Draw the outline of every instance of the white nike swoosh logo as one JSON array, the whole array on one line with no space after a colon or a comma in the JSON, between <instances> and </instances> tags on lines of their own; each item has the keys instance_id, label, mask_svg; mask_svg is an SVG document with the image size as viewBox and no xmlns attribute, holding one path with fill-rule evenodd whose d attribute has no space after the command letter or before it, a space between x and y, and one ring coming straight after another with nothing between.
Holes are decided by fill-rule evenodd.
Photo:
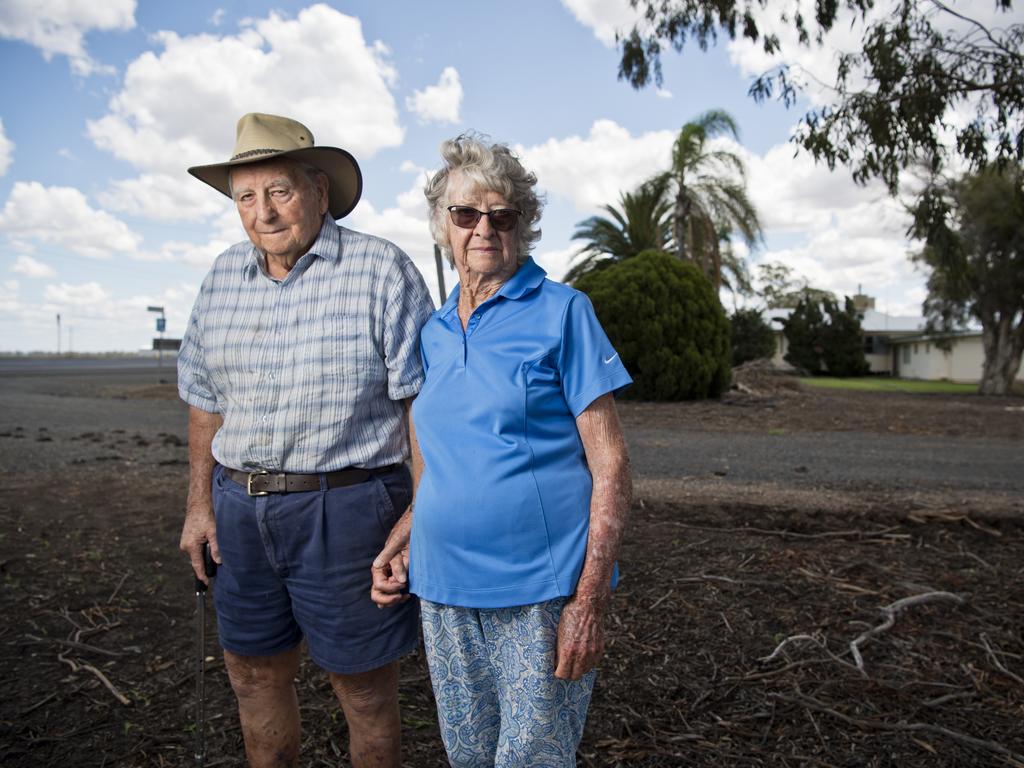
<instances>
[{"instance_id":1,"label":"white nike swoosh logo","mask_svg":"<svg viewBox=\"0 0 1024 768\"><path fill-rule=\"evenodd\" d=\"M608 364L613 361L618 356L617 352L616 354L606 359L603 360L604 364Z\"/></svg>"}]
</instances>

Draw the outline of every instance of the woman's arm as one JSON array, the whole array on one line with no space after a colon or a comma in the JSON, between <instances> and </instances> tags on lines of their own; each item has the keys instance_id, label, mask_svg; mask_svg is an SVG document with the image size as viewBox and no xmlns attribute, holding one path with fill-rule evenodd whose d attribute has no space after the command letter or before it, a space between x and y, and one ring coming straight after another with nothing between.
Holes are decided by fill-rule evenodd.
<instances>
[{"instance_id":1,"label":"woman's arm","mask_svg":"<svg viewBox=\"0 0 1024 768\"><path fill-rule=\"evenodd\" d=\"M414 500L392 528L384 547L371 566L372 578L371 597L378 607L385 607L404 602L410 598L407 591L408 549L411 531ZM413 397L404 401L408 425L411 459L411 469L413 488L413 500L422 473L423 463L415 433L412 415Z\"/></svg>"},{"instance_id":2,"label":"woman's arm","mask_svg":"<svg viewBox=\"0 0 1024 768\"><path fill-rule=\"evenodd\" d=\"M556 677L576 680L598 664L604 650L603 619L611 597L611 577L626 523L632 494L632 485L625 442L618 419L613 397L610 393L597 398L576 419L577 425L593 480L590 510L590 525L585 560L575 593L565 605L558 629Z\"/></svg>"}]
</instances>

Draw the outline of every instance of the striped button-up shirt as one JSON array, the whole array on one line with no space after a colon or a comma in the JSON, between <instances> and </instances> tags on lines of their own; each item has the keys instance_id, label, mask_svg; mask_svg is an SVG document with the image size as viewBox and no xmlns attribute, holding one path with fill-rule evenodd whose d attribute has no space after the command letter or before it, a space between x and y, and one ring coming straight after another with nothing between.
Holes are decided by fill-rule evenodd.
<instances>
[{"instance_id":1,"label":"striped button-up shirt","mask_svg":"<svg viewBox=\"0 0 1024 768\"><path fill-rule=\"evenodd\" d=\"M311 473L332 471L351 466L371 468L401 462L409 455L403 400L417 395L423 379L418 332L433 308L423 279L407 255L390 242L341 227L326 215L318 238L282 281L268 277L261 255L249 241L234 245L218 257L202 285L177 357L179 395L191 406L224 416L213 442L213 455L220 464L237 469Z\"/></svg>"}]
</instances>

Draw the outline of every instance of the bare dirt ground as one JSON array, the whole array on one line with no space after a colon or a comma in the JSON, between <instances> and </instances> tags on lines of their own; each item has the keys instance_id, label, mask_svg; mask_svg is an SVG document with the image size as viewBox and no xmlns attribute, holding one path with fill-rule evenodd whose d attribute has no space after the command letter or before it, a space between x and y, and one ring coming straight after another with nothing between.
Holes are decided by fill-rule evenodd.
<instances>
[{"instance_id":1,"label":"bare dirt ground","mask_svg":"<svg viewBox=\"0 0 1024 768\"><path fill-rule=\"evenodd\" d=\"M623 577L608 624L608 644L579 757L582 766L1024 766L1024 496L1013 484L986 480L959 492L941 484L903 489L898 481L862 489L838 481L806 482L806 472L758 483L721 471L673 478L636 464L637 498L621 561ZM184 409L174 401L173 386L143 375L0 379L0 607L6 619L0 627L0 766L180 766L193 764L195 600L189 572L177 547L187 474ZM947 440L950 453L1021 448L1024 443L1024 400L806 391L775 379L719 402L666 405L623 403L620 411L630 441L678 431L680 443L725 435L738 446L766 434L895 440L907 435ZM304 727L304 765L346 765L346 731L323 675L305 665L299 681ZM405 764L414 768L445 765L423 659L415 654L402 667ZM207 766L243 766L240 735L208 608Z\"/></svg>"}]
</instances>

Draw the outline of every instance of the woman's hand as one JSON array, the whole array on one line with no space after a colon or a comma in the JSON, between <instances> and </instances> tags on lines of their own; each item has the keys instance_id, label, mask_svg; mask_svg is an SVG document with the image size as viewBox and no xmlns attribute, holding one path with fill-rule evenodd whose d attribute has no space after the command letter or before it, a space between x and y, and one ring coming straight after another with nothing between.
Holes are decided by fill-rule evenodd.
<instances>
[{"instance_id":1,"label":"woman's hand","mask_svg":"<svg viewBox=\"0 0 1024 768\"><path fill-rule=\"evenodd\" d=\"M604 633L603 626L604 616L610 599L609 595L585 595L575 594L564 606L559 623L557 635L555 678L577 680L592 669L596 667L604 653Z\"/></svg>"},{"instance_id":2,"label":"woman's hand","mask_svg":"<svg viewBox=\"0 0 1024 768\"><path fill-rule=\"evenodd\" d=\"M409 558L409 543L412 520L412 507L410 506L394 526L383 548L374 561L371 567L372 578L371 599L381 608L388 607L402 603L410 599L407 589L407 578Z\"/></svg>"}]
</instances>

